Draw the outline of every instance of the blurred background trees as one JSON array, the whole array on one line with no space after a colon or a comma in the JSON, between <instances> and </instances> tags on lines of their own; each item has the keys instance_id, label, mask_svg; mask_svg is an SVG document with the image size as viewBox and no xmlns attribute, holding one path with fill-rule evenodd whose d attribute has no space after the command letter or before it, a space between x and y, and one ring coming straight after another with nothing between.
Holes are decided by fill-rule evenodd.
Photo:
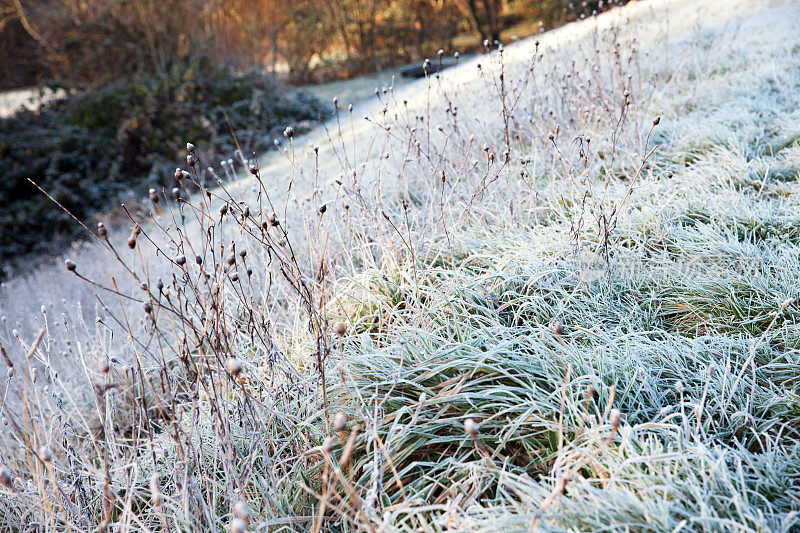
<instances>
[{"instance_id":1,"label":"blurred background trees","mask_svg":"<svg viewBox=\"0 0 800 533\"><path fill-rule=\"evenodd\" d=\"M42 79L54 79L73 86L86 86L145 73L165 75L177 68L195 68L214 63L241 69L253 68L286 76L290 81L302 83L343 78L436 55L437 49L466 52L478 48L484 39L501 40L504 31L523 37L607 7L602 1L584 2L557 0L311 0L0 0L0 40L3 86L30 84Z\"/></svg>"}]
</instances>

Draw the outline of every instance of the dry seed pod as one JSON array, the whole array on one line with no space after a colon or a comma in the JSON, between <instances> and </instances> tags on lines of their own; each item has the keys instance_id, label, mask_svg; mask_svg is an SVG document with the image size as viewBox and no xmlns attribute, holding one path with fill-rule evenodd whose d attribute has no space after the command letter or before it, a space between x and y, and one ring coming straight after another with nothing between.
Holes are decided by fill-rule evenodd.
<instances>
[{"instance_id":1,"label":"dry seed pod","mask_svg":"<svg viewBox=\"0 0 800 533\"><path fill-rule=\"evenodd\" d=\"M330 437L326 437L323 442L322 446L322 450L326 453L330 453L333 449L334 447L334 443L332 438Z\"/></svg>"},{"instance_id":2,"label":"dry seed pod","mask_svg":"<svg viewBox=\"0 0 800 533\"><path fill-rule=\"evenodd\" d=\"M186 263L186 259L184 255L177 255L175 259L176 264L182 266Z\"/></svg>"},{"instance_id":3,"label":"dry seed pod","mask_svg":"<svg viewBox=\"0 0 800 533\"><path fill-rule=\"evenodd\" d=\"M226 367L229 373L233 376L237 376L243 371L243 366L241 362L237 359L233 358L229 358L226 363Z\"/></svg>"},{"instance_id":4,"label":"dry seed pod","mask_svg":"<svg viewBox=\"0 0 800 533\"><path fill-rule=\"evenodd\" d=\"M339 337L344 336L347 330L347 327L345 323L341 321L337 321L334 325L334 331Z\"/></svg>"},{"instance_id":5,"label":"dry seed pod","mask_svg":"<svg viewBox=\"0 0 800 533\"><path fill-rule=\"evenodd\" d=\"M195 147L192 143L188 142L187 141L186 148L188 153L193 154L195 151Z\"/></svg>"},{"instance_id":6,"label":"dry seed pod","mask_svg":"<svg viewBox=\"0 0 800 533\"><path fill-rule=\"evenodd\" d=\"M614 429L618 428L620 423L621 415L620 411L617 409L611 409L609 413L609 420L611 424Z\"/></svg>"},{"instance_id":7,"label":"dry seed pod","mask_svg":"<svg viewBox=\"0 0 800 533\"><path fill-rule=\"evenodd\" d=\"M247 505L244 501L240 500L234 506L233 513L235 517L241 519L245 524L249 524L251 520L251 514Z\"/></svg>"},{"instance_id":8,"label":"dry seed pod","mask_svg":"<svg viewBox=\"0 0 800 533\"><path fill-rule=\"evenodd\" d=\"M97 226L98 226L98 234L103 237L107 237L107 230L104 225L103 222L99 222Z\"/></svg>"},{"instance_id":9,"label":"dry seed pod","mask_svg":"<svg viewBox=\"0 0 800 533\"><path fill-rule=\"evenodd\" d=\"M160 489L159 484L158 474L154 473L150 476L149 484L151 495L152 504L159 507L162 501L162 497Z\"/></svg>"},{"instance_id":10,"label":"dry seed pod","mask_svg":"<svg viewBox=\"0 0 800 533\"><path fill-rule=\"evenodd\" d=\"M284 131L283 134L286 138L293 138L295 133L293 128L289 126L287 126Z\"/></svg>"},{"instance_id":11,"label":"dry seed pod","mask_svg":"<svg viewBox=\"0 0 800 533\"><path fill-rule=\"evenodd\" d=\"M49 448L45 444L39 448L37 455L39 459L44 463L48 463L52 461L52 453Z\"/></svg>"},{"instance_id":12,"label":"dry seed pod","mask_svg":"<svg viewBox=\"0 0 800 533\"><path fill-rule=\"evenodd\" d=\"M246 533L246 525L244 521L238 518L235 518L230 521L229 528L230 533Z\"/></svg>"},{"instance_id":13,"label":"dry seed pod","mask_svg":"<svg viewBox=\"0 0 800 533\"><path fill-rule=\"evenodd\" d=\"M65 262L65 267L66 267L68 271L75 272L77 266L75 262L68 258Z\"/></svg>"},{"instance_id":14,"label":"dry seed pod","mask_svg":"<svg viewBox=\"0 0 800 533\"><path fill-rule=\"evenodd\" d=\"M334 428L337 432L341 432L346 430L347 426L347 422L346 417L344 413L340 412L336 416L334 420Z\"/></svg>"},{"instance_id":15,"label":"dry seed pod","mask_svg":"<svg viewBox=\"0 0 800 533\"><path fill-rule=\"evenodd\" d=\"M4 468L0 468L0 484L12 490L14 490L13 482L13 478L8 470Z\"/></svg>"},{"instance_id":16,"label":"dry seed pod","mask_svg":"<svg viewBox=\"0 0 800 533\"><path fill-rule=\"evenodd\" d=\"M472 418L468 418L464 420L464 429L466 433L472 438L476 438L478 434L478 425Z\"/></svg>"},{"instance_id":17,"label":"dry seed pod","mask_svg":"<svg viewBox=\"0 0 800 533\"><path fill-rule=\"evenodd\" d=\"M150 187L149 191L149 195L150 199L152 202L157 204L159 201L159 197L155 189Z\"/></svg>"}]
</instances>

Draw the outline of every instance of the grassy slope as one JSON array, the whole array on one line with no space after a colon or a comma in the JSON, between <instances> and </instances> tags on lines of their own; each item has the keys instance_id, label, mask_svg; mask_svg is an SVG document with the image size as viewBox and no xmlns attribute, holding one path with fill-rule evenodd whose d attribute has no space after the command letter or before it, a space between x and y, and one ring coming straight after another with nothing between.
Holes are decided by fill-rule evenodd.
<instances>
[{"instance_id":1,"label":"grassy slope","mask_svg":"<svg viewBox=\"0 0 800 533\"><path fill-rule=\"evenodd\" d=\"M311 265L329 240L339 275L329 312L347 322L349 333L330 358L328 392L332 408L367 430L355 439L353 473L326 486L318 480L319 462L278 458L281 483L259 462L248 462L256 487L247 498L258 522L314 514L315 499L299 488L298 478L336 504L329 527L483 530L691 530L788 531L800 528L800 397L798 393L800 256L798 106L800 102L800 41L792 25L800 10L787 2L712 2L698 15L698 2L683 1L649 13L653 3L637 3L595 22L567 27L542 39L542 59L531 62L535 44L524 42L491 59L480 58L447 75L386 96L370 110L371 120L351 127L345 113L342 134L334 122L310 139L322 147L320 166L299 142L294 157L271 162L263 172L270 177L297 176L288 218ZM319 394L271 404L279 418L261 429L283 447L319 445L325 435ZM217 459L209 449L204 474L196 478L204 491L219 489L218 524L229 522L226 471L206 474ZM299 319L283 346L301 369L311 369L304 355L311 340ZM501 166L506 140L502 96L514 102L512 162ZM193 528L188 502L176 494L167 502L167 513L186 529ZM247 428L233 428L237 450L251 454ZM322 224L309 217L322 202L331 207ZM252 182L241 182L233 193L247 199ZM464 432L466 418L478 424L474 437ZM443 112L449 101L458 106L457 118ZM168 480L172 460L156 467ZM509 89L502 91L497 74L502 67ZM337 443L332 451L333 465L344 453ZM157 529L154 513L138 518ZM142 481L154 467L142 459ZM624 108L623 89L630 92L632 104ZM205 423L207 440L219 438ZM662 122L647 136L654 116ZM175 451L162 441L165 458ZM449 188L439 187L442 170Z\"/></svg>"},{"instance_id":2,"label":"grassy slope","mask_svg":"<svg viewBox=\"0 0 800 533\"><path fill-rule=\"evenodd\" d=\"M664 115L654 140L659 146L645 180L635 186L615 232L610 270L575 259L569 227L555 223L561 216L574 222L575 212L559 206L528 228L489 219L489 231L475 230L457 262L428 269L419 289L425 302L407 313L404 299L414 301L411 271L404 269L391 282L375 279L360 299L375 302L355 314L355 329L381 322L380 333L351 340L345 357L353 382L365 399L353 416L372 420L406 484L403 497L396 491L391 503L406 503L383 520L410 526L432 509L407 503L442 502L431 521L443 527L485 530L525 530L532 523L551 530L792 530L800 527L799 397L798 280L798 118L800 46L780 22L781 6L751 16L728 42L730 28L709 26L693 37L715 58L671 59L690 72L655 94L651 113ZM479 445L464 436L462 425L467 416L479 423ZM623 421L616 431L613 408L621 412ZM782 13L787 18L797 17L796 7ZM368 487L369 468L360 481ZM660 68L669 74L675 63Z\"/></svg>"}]
</instances>

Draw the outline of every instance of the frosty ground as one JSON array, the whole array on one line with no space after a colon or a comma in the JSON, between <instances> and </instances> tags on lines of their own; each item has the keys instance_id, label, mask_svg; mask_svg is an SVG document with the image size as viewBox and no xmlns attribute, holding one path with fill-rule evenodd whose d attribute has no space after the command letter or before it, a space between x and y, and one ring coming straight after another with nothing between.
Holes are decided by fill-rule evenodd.
<instances>
[{"instance_id":1,"label":"frosty ground","mask_svg":"<svg viewBox=\"0 0 800 533\"><path fill-rule=\"evenodd\" d=\"M29 441L12 431L2 438L2 462L16 479L0 498L3 519L17 526L29 519L58 530L111 521L128 531L248 527L312 529L519 531L791 531L800 528L800 373L800 247L800 33L800 6L786 1L677 1L639 2L501 49L401 89L377 87L374 103L354 113L337 101L339 111L309 136L282 140L281 151L261 158L253 174L196 196L196 222L175 222L168 191L142 227L148 241L124 257L137 279L103 246L82 244L69 251L80 275L152 302L150 312L85 282L64 268L46 268L3 284L1 340L26 384L36 367L43 389L31 408ZM248 252L204 279L203 266L178 262L188 241L210 247L220 263L236 250ZM179 369L198 351L215 355L218 367L207 370L214 394ZM166 401L158 390L175 386L184 399L163 422L144 405ZM189 315L204 331L197 347L182 348L186 327L168 333L157 325L183 323ZM158 275L177 293L182 315L152 296ZM96 384L111 375L118 386L96 402ZM128 228L112 231L111 242L127 254ZM207 294L189 306L181 286ZM30 343L44 325L46 334L27 360ZM296 292L296 286L313 287L314 300Z\"/></svg>"}]
</instances>

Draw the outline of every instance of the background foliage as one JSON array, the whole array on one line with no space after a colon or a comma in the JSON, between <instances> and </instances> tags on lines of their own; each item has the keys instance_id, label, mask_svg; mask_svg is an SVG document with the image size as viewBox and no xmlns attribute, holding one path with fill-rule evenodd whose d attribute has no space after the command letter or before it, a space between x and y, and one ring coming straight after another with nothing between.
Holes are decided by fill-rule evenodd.
<instances>
[{"instance_id":1,"label":"background foliage","mask_svg":"<svg viewBox=\"0 0 800 533\"><path fill-rule=\"evenodd\" d=\"M130 191L150 187L171 189L174 185L172 174L177 160L186 153L177 151L190 139L204 147L207 162L213 154L234 152L235 148L226 117L235 130L244 154L265 149L288 123L317 119L324 107L312 95L302 91L288 91L271 77L252 72L234 76L228 69L205 66L197 69L176 70L165 77L155 76L109 84L92 91L82 92L51 103L41 113L27 111L0 121L0 206L0 261L53 247L52 243L67 243L81 228L27 180L33 180L80 219L115 206L111 201Z\"/></svg>"}]
</instances>

